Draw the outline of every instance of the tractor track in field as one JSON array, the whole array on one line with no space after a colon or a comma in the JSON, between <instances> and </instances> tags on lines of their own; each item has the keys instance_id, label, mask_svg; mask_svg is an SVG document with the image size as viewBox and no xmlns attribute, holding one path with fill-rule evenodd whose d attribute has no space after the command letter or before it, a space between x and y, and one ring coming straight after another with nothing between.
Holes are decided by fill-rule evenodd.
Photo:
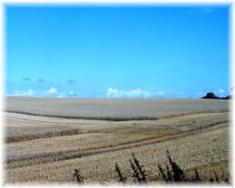
<instances>
[{"instance_id":1,"label":"tractor track in field","mask_svg":"<svg viewBox=\"0 0 235 188\"><path fill-rule=\"evenodd\" d=\"M94 128L90 129L80 128L79 125L84 125L88 123L86 122L60 122L52 121L54 117L51 117L39 116L39 120L37 119L33 120L29 119L32 118L32 115L20 114L26 116L26 118L19 117L15 116L11 117L7 117L8 120L11 120L22 123L27 123L31 125L31 126L36 125L41 125L46 126L50 125L59 127L61 125L65 126L65 124L69 128L63 128L60 130L46 131L42 133L34 133L36 134L29 133L25 134L8 136L4 139L6 143L11 143L24 141L28 141L38 139L49 138L59 136L68 136L80 134L99 133L109 133L113 131L112 128ZM204 112L199 112L195 113L179 114L175 114L168 116L163 116L158 118L157 120L162 120L166 119L167 120L172 118L189 116L192 115L196 115L206 113ZM205 112L210 114L219 113L228 113L227 111L224 111L220 112ZM167 127L176 129L179 125L171 125ZM146 121L146 119L142 119L144 120L138 120L139 124L142 121ZM43 117L48 118L47 122L46 120L42 120ZM71 125L78 125L76 126L69 127ZM147 119L147 120L152 121L157 121L155 120L151 120ZM80 120L82 119L78 119L76 120ZM133 120L133 122L135 121L137 120ZM117 129L119 128L114 128Z\"/></svg>"},{"instance_id":2,"label":"tractor track in field","mask_svg":"<svg viewBox=\"0 0 235 188\"><path fill-rule=\"evenodd\" d=\"M131 117L106 117L78 116L72 116L52 115L35 113L23 112L19 111L15 111L7 110L6 113L19 114L31 116L42 117L48 118L65 119L70 120L68 119L77 120L88 120L109 121L113 122L118 121L116 122L123 121L130 121L153 120L159 120L172 118L190 115L208 113L210 114L215 113L226 113L230 112L226 110L212 111L203 111L191 112L179 113L163 115L155 116L157 117L151 116ZM13 120L19 120L23 122L35 123L36 121L39 125L40 123L43 124L43 123L50 124L57 124L60 122L53 122L33 120L27 120L20 118L16 118ZM75 123L70 123L73 124Z\"/></svg>"},{"instance_id":3,"label":"tractor track in field","mask_svg":"<svg viewBox=\"0 0 235 188\"><path fill-rule=\"evenodd\" d=\"M50 162L66 160L83 157L87 156L100 154L110 152L132 148L159 143L175 139L180 139L180 138L189 136L194 134L198 134L202 133L205 129L208 131L218 129L220 128L220 124L228 123L229 121L228 120L224 121L221 121L209 124L205 127L204 128L200 127L197 129L193 129L189 131L185 132L182 131L175 134L170 134L162 135L161 137L157 136L152 136L147 138L126 142L109 145L97 147L93 147L84 149L77 149L60 151L50 152L43 152L38 154L32 155L24 156L9 158L6 159L6 166L9 168L13 168L33 165Z\"/></svg>"}]
</instances>

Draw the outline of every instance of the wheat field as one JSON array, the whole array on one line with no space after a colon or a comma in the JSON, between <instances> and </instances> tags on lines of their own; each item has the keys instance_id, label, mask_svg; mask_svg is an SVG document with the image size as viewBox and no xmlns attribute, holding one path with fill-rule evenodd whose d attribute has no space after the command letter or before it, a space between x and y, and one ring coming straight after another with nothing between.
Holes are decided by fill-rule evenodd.
<instances>
[{"instance_id":1,"label":"wheat field","mask_svg":"<svg viewBox=\"0 0 235 188\"><path fill-rule=\"evenodd\" d=\"M4 113L5 125L5 158L4 163L6 183L54 183L76 183L73 179L73 170L79 168L84 179L85 183L116 183L118 178L115 168L115 163L119 164L123 173L127 178L129 183L133 183L129 162L132 152L138 158L148 174L147 179L152 183L160 181L157 165L166 162L166 150L169 150L173 158L190 174L196 166L201 175L208 176L215 170L221 179L229 176L229 131L230 127L229 106L229 101L225 100L116 100L94 99L52 99L13 97L7 97Z\"/></svg>"}]
</instances>

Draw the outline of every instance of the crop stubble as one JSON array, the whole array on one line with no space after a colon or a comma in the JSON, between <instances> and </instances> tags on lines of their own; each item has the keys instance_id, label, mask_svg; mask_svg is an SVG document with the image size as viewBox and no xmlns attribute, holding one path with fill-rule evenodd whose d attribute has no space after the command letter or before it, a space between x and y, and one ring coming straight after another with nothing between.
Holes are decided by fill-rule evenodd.
<instances>
[{"instance_id":1,"label":"crop stubble","mask_svg":"<svg viewBox=\"0 0 235 188\"><path fill-rule=\"evenodd\" d=\"M117 178L114 169L115 162L119 163L125 175L130 176L130 171L128 161L132 152L134 152L144 166L149 174L149 180L157 179L158 175L157 162L163 162L166 157L165 152L168 148L173 156L184 168L190 172L194 167L198 167L205 175L213 169L223 169L224 173L228 173L228 145L229 109L227 101L211 101L207 100L203 101L196 100L186 101L154 101L102 100L69 100L70 108L65 108L69 106L65 100L52 100L51 105L42 105L36 109L38 103L42 103L42 99L38 101L31 99L21 99L11 98L7 100L7 105L5 114L6 120L6 157L5 161L6 177L6 182L54 182L72 182L71 175L74 168L80 168L87 182L116 182ZM110 111L111 107L115 110L102 115L102 120L98 120L100 113L99 109L103 105ZM75 110L69 118L64 118L69 109ZM90 110L82 112L82 108L88 104ZM58 110L58 105L63 105L63 109L59 108L58 113L55 113L55 106ZM18 106L20 102L23 114L19 111ZM64 109L63 117L55 117L60 115ZM27 114L30 107L32 115ZM46 118L43 113L50 112ZM122 111L117 113L118 109L123 109ZM104 113L105 107L100 111ZM129 110L134 108L134 113ZM43 107L48 110L43 111ZM83 115L87 118L82 119ZM120 119L124 121L115 121ZM91 107L93 103L95 107ZM78 113L75 109L79 109ZM82 105L78 107L75 105ZM137 120L139 116L141 119ZM220 176L225 175L221 173Z\"/></svg>"}]
</instances>

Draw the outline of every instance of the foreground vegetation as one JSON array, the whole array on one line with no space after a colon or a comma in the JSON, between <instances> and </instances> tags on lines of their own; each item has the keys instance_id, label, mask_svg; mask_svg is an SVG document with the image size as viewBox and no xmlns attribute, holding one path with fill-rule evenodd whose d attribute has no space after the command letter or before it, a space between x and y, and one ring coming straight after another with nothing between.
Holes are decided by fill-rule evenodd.
<instances>
[{"instance_id":1,"label":"foreground vegetation","mask_svg":"<svg viewBox=\"0 0 235 188\"><path fill-rule=\"evenodd\" d=\"M162 165L158 164L159 176L161 178L160 181L163 181L167 183L201 183L205 182L216 183L229 183L229 176L225 177L223 178L225 179L220 179L215 170L213 176L209 177L206 177L200 176L196 168L194 168L194 175L187 175L185 171L173 160L168 150L167 151L167 157L168 161L169 162L164 165ZM137 159L133 153L132 154L132 159L129 160L131 169L132 169L132 174L131 178L133 179L133 183L145 184L148 183L146 179L148 175L146 171L144 170L144 166L140 164L139 160ZM116 180L119 182L125 184L127 180L127 177L123 176L121 168L117 165L119 164L115 163L115 170L117 174L118 179ZM73 175L74 180L79 184L84 183L84 178L81 174L81 173L80 169L75 169Z\"/></svg>"}]
</instances>

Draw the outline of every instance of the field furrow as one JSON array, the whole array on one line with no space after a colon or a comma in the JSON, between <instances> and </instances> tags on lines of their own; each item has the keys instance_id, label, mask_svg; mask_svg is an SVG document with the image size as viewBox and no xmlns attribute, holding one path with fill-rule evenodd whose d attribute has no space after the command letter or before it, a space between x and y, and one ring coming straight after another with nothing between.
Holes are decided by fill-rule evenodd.
<instances>
[{"instance_id":1,"label":"field furrow","mask_svg":"<svg viewBox=\"0 0 235 188\"><path fill-rule=\"evenodd\" d=\"M10 98L7 108L4 113L6 125L5 130L5 157L4 164L6 172L6 182L73 182L72 175L74 169L79 167L87 183L117 182L118 178L114 168L116 161L130 183L132 175L128 160L134 152L148 173L148 181L154 181L159 180L159 172L156 164L163 163L166 159L166 150L170 151L172 155L187 173L192 173L195 167L205 176L211 174L212 169L217 169L220 177L228 177L228 160L230 113L227 101L193 100L167 100L163 101L153 100L72 100L66 101L62 100Z\"/></svg>"}]
</instances>

